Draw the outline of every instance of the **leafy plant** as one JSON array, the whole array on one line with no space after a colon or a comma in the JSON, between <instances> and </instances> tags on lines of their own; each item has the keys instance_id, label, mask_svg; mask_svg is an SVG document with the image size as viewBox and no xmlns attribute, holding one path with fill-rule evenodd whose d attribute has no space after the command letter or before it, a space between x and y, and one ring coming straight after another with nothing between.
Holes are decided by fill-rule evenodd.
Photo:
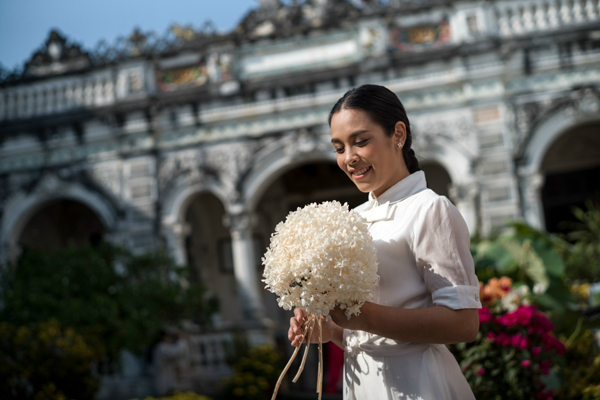
<instances>
[{"instance_id":1,"label":"leafy plant","mask_svg":"<svg viewBox=\"0 0 600 400\"><path fill-rule=\"evenodd\" d=\"M238 398L252 400L268 399L282 370L282 358L278 352L271 346L261 346L251 348L246 355L239 357L234 366L235 373L233 377L224 379L223 383L226 393L233 398Z\"/></svg>"},{"instance_id":2,"label":"leafy plant","mask_svg":"<svg viewBox=\"0 0 600 400\"><path fill-rule=\"evenodd\" d=\"M564 383L558 394L561 399L569 400L600 399L600 391L598 385L600 381L600 351L591 330L587 330L575 340L567 341L568 350L566 354L565 368L561 369L561 378Z\"/></svg>"},{"instance_id":3,"label":"leafy plant","mask_svg":"<svg viewBox=\"0 0 600 400\"><path fill-rule=\"evenodd\" d=\"M479 310L480 331L474 343L463 343L450 347L459 361L465 375L477 399L552 399L552 391L546 388L547 384L557 377L557 368L566 350L564 344L553 336L554 326L546 316L530 303L531 294L526 286L512 288L512 281L505 277L501 279L492 278L487 286L482 285L480 294L484 307Z\"/></svg>"},{"instance_id":4,"label":"leafy plant","mask_svg":"<svg viewBox=\"0 0 600 400\"><path fill-rule=\"evenodd\" d=\"M109 368L117 365L121 348L139 353L148 346L165 326L178 324L185 319L191 319L204 324L216 309L216 301L206 298L206 290L201 285L187 283L188 268L177 266L165 253L157 252L141 255L135 255L125 250L102 244L99 248L85 247L74 247L45 253L33 251L25 253L15 267L4 267L3 286L1 293L4 307L0 312L0 320L8 321L17 326L27 326L54 318L63 326L72 327L98 354L102 354Z\"/></svg>"},{"instance_id":5,"label":"leafy plant","mask_svg":"<svg viewBox=\"0 0 600 400\"><path fill-rule=\"evenodd\" d=\"M57 320L53 319L48 321L32 324L28 326L18 326L5 322L0 323L0 393L7 398L26 400L65 400L70 399L93 400L100 383L92 374L91 365L100 354L72 329L61 327Z\"/></svg>"},{"instance_id":6,"label":"leafy plant","mask_svg":"<svg viewBox=\"0 0 600 400\"><path fill-rule=\"evenodd\" d=\"M176 392L169 396L157 398L151 397L147 397L143 400L213 400L206 396L197 394L192 392ZM131 399L134 400L139 400L137 399Z\"/></svg>"},{"instance_id":7,"label":"leafy plant","mask_svg":"<svg viewBox=\"0 0 600 400\"><path fill-rule=\"evenodd\" d=\"M536 230L520 222L510 224L511 230L493 239L488 239L473 243L471 250L475 264L476 272L480 280L485 282L494 277L506 276L519 283L527 286L530 290L529 299L541 310L546 312L556 326L557 332L567 335L571 334L580 316L581 307L569 289L565 275L566 268L560 250L565 244L561 239L545 232Z\"/></svg>"},{"instance_id":8,"label":"leafy plant","mask_svg":"<svg viewBox=\"0 0 600 400\"><path fill-rule=\"evenodd\" d=\"M571 231L562 237L569 243L564 250L564 256L566 260L567 271L567 275L570 279L591 282L595 282L600 281L600 205L594 205L593 201L588 201L586 204L587 211L577 207L573 207L573 214L579 222L562 222L561 227Z\"/></svg>"}]
</instances>

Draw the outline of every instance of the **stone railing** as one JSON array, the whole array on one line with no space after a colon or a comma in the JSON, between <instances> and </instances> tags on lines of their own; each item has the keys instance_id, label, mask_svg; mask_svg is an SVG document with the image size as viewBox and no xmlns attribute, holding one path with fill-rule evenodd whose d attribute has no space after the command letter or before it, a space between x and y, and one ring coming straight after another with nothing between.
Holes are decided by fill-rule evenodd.
<instances>
[{"instance_id":1,"label":"stone railing","mask_svg":"<svg viewBox=\"0 0 600 400\"><path fill-rule=\"evenodd\" d=\"M219 390L219 385L222 379L232 375L233 371L227 362L234 353L234 337L232 332L226 331L205 334L197 333L188 333L187 337L189 348L188 359L182 359L181 369L177 372L176 390L185 391L191 390L199 393L212 394ZM155 378L152 372L152 365L146 364L141 357L129 356L123 363L121 373L111 376L103 376L101 380L101 387L97 396L98 400L105 400L141 398L154 394L154 386L153 382Z\"/></svg>"},{"instance_id":2,"label":"stone railing","mask_svg":"<svg viewBox=\"0 0 600 400\"><path fill-rule=\"evenodd\" d=\"M221 380L226 377L231 376L233 372L232 368L228 364L229 358L233 356L234 352L234 337L232 332L219 332L208 334L189 334L188 339L190 350L190 368L180 376L178 387L182 390L194 390L200 392L208 392L215 389Z\"/></svg>"},{"instance_id":3,"label":"stone railing","mask_svg":"<svg viewBox=\"0 0 600 400\"><path fill-rule=\"evenodd\" d=\"M531 0L529 1L512 1L496 3L494 7L494 15L498 29L500 37L513 37L541 31L547 31L580 24L592 23L599 20L599 0Z\"/></svg>"},{"instance_id":4,"label":"stone railing","mask_svg":"<svg viewBox=\"0 0 600 400\"><path fill-rule=\"evenodd\" d=\"M60 82L55 81L40 85L15 87L0 92L0 120L8 120L34 117L58 113L81 107L99 107L115 103L115 83L113 79L106 77L89 77L85 79L72 80Z\"/></svg>"}]
</instances>

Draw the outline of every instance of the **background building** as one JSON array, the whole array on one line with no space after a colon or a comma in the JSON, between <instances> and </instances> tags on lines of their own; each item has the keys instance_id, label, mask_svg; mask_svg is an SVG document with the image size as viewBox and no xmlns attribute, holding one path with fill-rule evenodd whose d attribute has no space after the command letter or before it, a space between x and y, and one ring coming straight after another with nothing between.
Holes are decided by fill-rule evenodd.
<instances>
[{"instance_id":1,"label":"background building","mask_svg":"<svg viewBox=\"0 0 600 400\"><path fill-rule=\"evenodd\" d=\"M463 215L471 232L490 233L510 220L521 219L538 228L556 232L558 222L569 218L570 207L591 198L600 201L600 6L598 0L463 1L412 0L367 1L309 0L283 5L277 0L261 0L232 33L221 34L174 27L167 38L136 31L127 39L88 52L54 30L21 71L3 71L0 82L0 258L14 261L24 248L57 248L71 242L111 241L141 251L162 245L180 262L191 264L198 280L206 282L221 300L220 325L256 327L265 316L276 323L275 336L282 337L287 330L287 314L278 308L274 298L260 289L261 257L275 226L290 211L309 202L337 199L356 206L366 199L336 166L327 123L329 109L346 90L364 83L382 84L397 93L407 109L414 136L414 146L431 188L451 199Z\"/></svg>"}]
</instances>

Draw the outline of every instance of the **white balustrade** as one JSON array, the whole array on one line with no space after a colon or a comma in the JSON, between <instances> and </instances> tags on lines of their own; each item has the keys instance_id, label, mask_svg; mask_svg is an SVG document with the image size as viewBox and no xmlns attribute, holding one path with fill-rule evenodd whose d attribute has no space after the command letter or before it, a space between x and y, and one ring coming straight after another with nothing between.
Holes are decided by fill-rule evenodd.
<instances>
[{"instance_id":1,"label":"white balustrade","mask_svg":"<svg viewBox=\"0 0 600 400\"><path fill-rule=\"evenodd\" d=\"M498 34L503 37L512 36L517 36L538 31L544 31L571 25L590 23L598 20L599 15L598 4L598 0L529 0L531 1L508 2L498 4L495 8L495 16L498 28Z\"/></svg>"},{"instance_id":2,"label":"white balustrade","mask_svg":"<svg viewBox=\"0 0 600 400\"><path fill-rule=\"evenodd\" d=\"M231 369L227 362L228 355L232 355L234 338L232 332L221 332L223 333L203 334L193 334L189 336L189 340L191 361L191 366L195 373L199 373L207 375L213 375L224 376L231 373Z\"/></svg>"}]
</instances>

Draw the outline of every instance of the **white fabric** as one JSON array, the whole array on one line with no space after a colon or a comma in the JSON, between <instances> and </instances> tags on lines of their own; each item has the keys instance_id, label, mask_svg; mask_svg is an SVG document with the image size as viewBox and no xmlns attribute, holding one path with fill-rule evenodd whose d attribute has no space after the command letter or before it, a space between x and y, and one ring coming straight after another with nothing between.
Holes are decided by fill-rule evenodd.
<instances>
[{"instance_id":1,"label":"white fabric","mask_svg":"<svg viewBox=\"0 0 600 400\"><path fill-rule=\"evenodd\" d=\"M374 239L379 265L380 282L375 293L375 303L387 306L412 309L441 305L455 310L465 308L480 308L478 280L474 272L473 260L469 250L470 238L467 227L460 213L447 198L427 189L424 172L418 171L397 183L376 199L370 193L369 201L357 208L370 224L369 230ZM344 400L397 400L464 400L475 398L455 359L444 345L420 344L401 342L362 331L344 330L345 356Z\"/></svg>"}]
</instances>

